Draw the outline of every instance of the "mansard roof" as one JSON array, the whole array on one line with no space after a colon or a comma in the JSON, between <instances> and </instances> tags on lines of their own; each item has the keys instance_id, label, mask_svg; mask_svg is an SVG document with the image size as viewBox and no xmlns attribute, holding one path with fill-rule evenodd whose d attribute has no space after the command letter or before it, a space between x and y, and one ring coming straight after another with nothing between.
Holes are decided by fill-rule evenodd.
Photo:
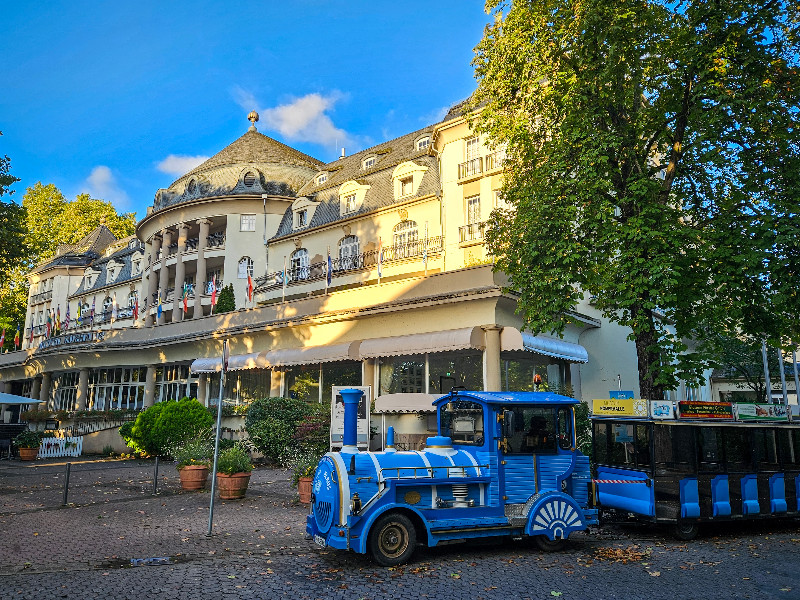
<instances>
[{"instance_id":1,"label":"mansard roof","mask_svg":"<svg viewBox=\"0 0 800 600\"><path fill-rule=\"evenodd\" d=\"M140 280L142 276L141 271L135 275L132 274L132 264L135 254L144 255L143 245L133 236L119 240L117 246L121 246L118 250L91 262L91 267L100 273L90 287L86 285L87 281L85 277L75 292L69 295L69 299L97 292L104 288L136 280ZM110 262L121 263L121 270L115 279L110 280L108 267ZM134 240L137 244L131 244Z\"/></svg>"},{"instance_id":2,"label":"mansard roof","mask_svg":"<svg viewBox=\"0 0 800 600\"><path fill-rule=\"evenodd\" d=\"M58 246L55 256L42 262L33 269L30 273L37 273L56 266L76 266L87 265L101 255L106 248L118 239L106 226L101 224L75 244L62 244Z\"/></svg>"}]
</instances>

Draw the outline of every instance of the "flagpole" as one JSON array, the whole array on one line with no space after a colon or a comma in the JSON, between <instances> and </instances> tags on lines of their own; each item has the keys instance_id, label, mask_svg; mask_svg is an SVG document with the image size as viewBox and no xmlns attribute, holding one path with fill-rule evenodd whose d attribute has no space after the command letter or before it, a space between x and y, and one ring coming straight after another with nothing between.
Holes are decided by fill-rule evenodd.
<instances>
[{"instance_id":1,"label":"flagpole","mask_svg":"<svg viewBox=\"0 0 800 600\"><path fill-rule=\"evenodd\" d=\"M284 265L283 274L282 281L283 279L282 294L282 302L285 302L286 293L287 275L287 258L288 257L284 256Z\"/></svg>"},{"instance_id":2,"label":"flagpole","mask_svg":"<svg viewBox=\"0 0 800 600\"><path fill-rule=\"evenodd\" d=\"M325 295L329 294L328 293L328 282L330 278L330 246L327 246L327 260L325 266Z\"/></svg>"},{"instance_id":3,"label":"flagpole","mask_svg":"<svg viewBox=\"0 0 800 600\"><path fill-rule=\"evenodd\" d=\"M378 285L382 284L381 283L382 269L382 241L379 235L378 254Z\"/></svg>"},{"instance_id":4,"label":"flagpole","mask_svg":"<svg viewBox=\"0 0 800 600\"><path fill-rule=\"evenodd\" d=\"M427 276L428 268L428 221L425 222L424 253L423 257L424 259L424 275Z\"/></svg>"}]
</instances>

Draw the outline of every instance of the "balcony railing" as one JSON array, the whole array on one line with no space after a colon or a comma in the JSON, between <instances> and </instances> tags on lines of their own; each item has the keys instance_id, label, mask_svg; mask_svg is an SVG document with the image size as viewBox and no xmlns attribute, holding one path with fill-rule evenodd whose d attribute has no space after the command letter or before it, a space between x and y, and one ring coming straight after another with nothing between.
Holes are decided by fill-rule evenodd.
<instances>
[{"instance_id":1,"label":"balcony railing","mask_svg":"<svg viewBox=\"0 0 800 600\"><path fill-rule=\"evenodd\" d=\"M207 238L207 248L224 248L226 239L226 235L225 232L215 232L217 233L210 234Z\"/></svg>"},{"instance_id":2,"label":"balcony railing","mask_svg":"<svg viewBox=\"0 0 800 600\"><path fill-rule=\"evenodd\" d=\"M374 267L379 263L378 250L371 251L331 260L331 279L342 277L354 272ZM426 255L426 247L425 240L416 240L408 243L385 247L382 251L381 264L386 265L393 262L412 259L424 259ZM326 261L321 261L304 266L287 268L286 279L286 285L291 285L322 280L327 276ZM280 270L255 279L255 291L263 291L279 287L284 285L284 272ZM441 253L443 249L443 237L434 237L427 240L427 257L430 258Z\"/></svg>"},{"instance_id":3,"label":"balcony railing","mask_svg":"<svg viewBox=\"0 0 800 600\"><path fill-rule=\"evenodd\" d=\"M458 179L462 179L479 175L483 172L483 160L481 156L462 163L458 165Z\"/></svg>"},{"instance_id":4,"label":"balcony railing","mask_svg":"<svg viewBox=\"0 0 800 600\"><path fill-rule=\"evenodd\" d=\"M460 242L462 243L481 240L484 238L484 232L486 224L484 221L480 223L474 223L459 227Z\"/></svg>"},{"instance_id":5,"label":"balcony railing","mask_svg":"<svg viewBox=\"0 0 800 600\"><path fill-rule=\"evenodd\" d=\"M499 150L490 154L485 157L485 168L486 172L502 168L504 162L506 158L505 151Z\"/></svg>"},{"instance_id":6,"label":"balcony railing","mask_svg":"<svg viewBox=\"0 0 800 600\"><path fill-rule=\"evenodd\" d=\"M41 303L52 299L52 290L48 290L31 296L30 301L30 305Z\"/></svg>"}]
</instances>

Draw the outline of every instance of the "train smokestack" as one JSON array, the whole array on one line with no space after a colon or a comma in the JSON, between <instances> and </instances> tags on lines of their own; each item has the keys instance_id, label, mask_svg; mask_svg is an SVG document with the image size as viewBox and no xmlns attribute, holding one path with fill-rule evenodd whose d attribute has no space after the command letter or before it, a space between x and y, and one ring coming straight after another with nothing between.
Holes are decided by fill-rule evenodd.
<instances>
[{"instance_id":1,"label":"train smokestack","mask_svg":"<svg viewBox=\"0 0 800 600\"><path fill-rule=\"evenodd\" d=\"M342 453L358 453L357 440L358 406L363 393L361 390L353 389L346 389L339 392L342 397L344 404L344 415L343 442Z\"/></svg>"}]
</instances>

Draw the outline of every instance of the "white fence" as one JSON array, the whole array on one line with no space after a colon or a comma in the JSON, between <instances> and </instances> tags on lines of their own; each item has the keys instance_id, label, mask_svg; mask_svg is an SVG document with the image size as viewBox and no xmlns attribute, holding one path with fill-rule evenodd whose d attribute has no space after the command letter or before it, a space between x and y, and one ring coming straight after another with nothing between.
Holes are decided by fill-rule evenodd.
<instances>
[{"instance_id":1,"label":"white fence","mask_svg":"<svg viewBox=\"0 0 800 600\"><path fill-rule=\"evenodd\" d=\"M66 437L62 438L50 437L42 439L39 449L38 456L40 458L75 457L80 456L82 452L83 437Z\"/></svg>"}]
</instances>

